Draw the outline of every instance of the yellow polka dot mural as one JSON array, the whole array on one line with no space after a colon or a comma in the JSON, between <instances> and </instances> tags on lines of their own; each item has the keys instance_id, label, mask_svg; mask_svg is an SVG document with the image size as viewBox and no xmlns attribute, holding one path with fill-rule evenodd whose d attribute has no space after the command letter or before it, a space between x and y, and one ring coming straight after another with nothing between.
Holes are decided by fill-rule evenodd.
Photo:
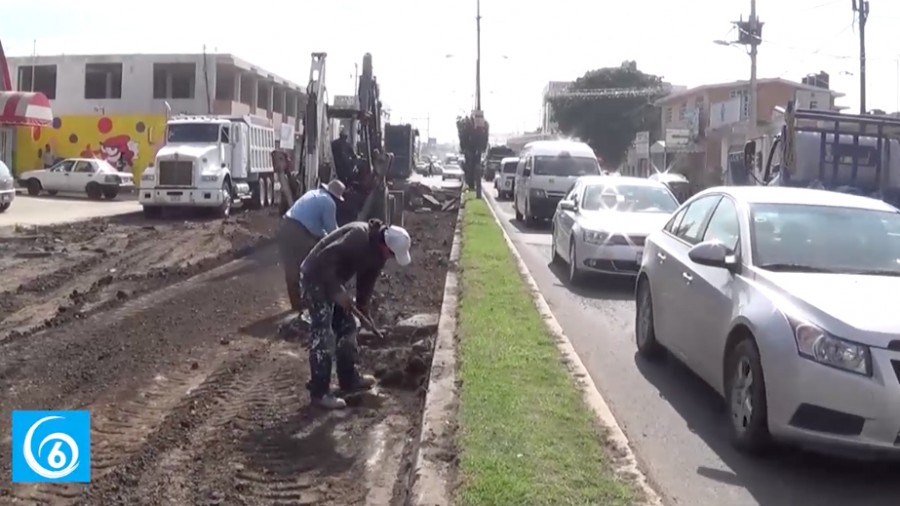
<instances>
[{"instance_id":1,"label":"yellow polka dot mural","mask_svg":"<svg viewBox=\"0 0 900 506\"><path fill-rule=\"evenodd\" d=\"M60 159L77 157L104 159L119 170L132 172L136 178L153 159L157 151L164 144L165 115L113 115L107 116L87 115L81 116L72 115L55 117L51 127L20 127L17 137L16 164L17 172L45 167Z\"/></svg>"}]
</instances>

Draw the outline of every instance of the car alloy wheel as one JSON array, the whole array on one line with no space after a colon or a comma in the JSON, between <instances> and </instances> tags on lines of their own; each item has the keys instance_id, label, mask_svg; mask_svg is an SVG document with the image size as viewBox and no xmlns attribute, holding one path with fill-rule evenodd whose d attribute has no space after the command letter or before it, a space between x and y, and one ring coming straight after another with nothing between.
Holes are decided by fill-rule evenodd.
<instances>
[{"instance_id":1,"label":"car alloy wheel","mask_svg":"<svg viewBox=\"0 0 900 506\"><path fill-rule=\"evenodd\" d=\"M727 358L726 379L726 398L730 421L730 427L734 446L740 450L749 453L759 453L769 447L770 437L767 420L766 390L759 352L752 338L744 338L734 348Z\"/></svg>"},{"instance_id":2,"label":"car alloy wheel","mask_svg":"<svg viewBox=\"0 0 900 506\"><path fill-rule=\"evenodd\" d=\"M649 281L645 278L641 278L638 283L635 328L637 348L640 354L648 358L658 358L662 353L663 349L656 339L654 321L652 298L652 293L649 286Z\"/></svg>"},{"instance_id":3,"label":"car alloy wheel","mask_svg":"<svg viewBox=\"0 0 900 506\"><path fill-rule=\"evenodd\" d=\"M569 281L574 284L579 282L581 277L580 271L578 267L578 262L576 249L575 242L571 240L570 244L568 256L569 272Z\"/></svg>"}]
</instances>

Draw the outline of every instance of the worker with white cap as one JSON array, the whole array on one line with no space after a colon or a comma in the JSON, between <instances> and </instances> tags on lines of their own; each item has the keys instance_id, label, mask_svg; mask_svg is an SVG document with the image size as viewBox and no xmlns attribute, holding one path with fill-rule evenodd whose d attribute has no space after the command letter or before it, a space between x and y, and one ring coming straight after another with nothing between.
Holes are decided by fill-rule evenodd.
<instances>
[{"instance_id":1,"label":"worker with white cap","mask_svg":"<svg viewBox=\"0 0 900 506\"><path fill-rule=\"evenodd\" d=\"M376 382L373 376L360 374L357 368L357 323L353 313L356 308L368 317L368 307L377 281L388 260L393 259L402 267L411 264L411 238L403 227L384 225L379 219L348 223L329 234L314 247L301 265L303 294L310 311L310 337L309 358L310 380L308 386L313 403L328 409L340 409L346 407L346 401L332 393L330 386L333 361L335 366L341 393L353 393L371 389ZM345 286L354 276L356 287L356 306Z\"/></svg>"},{"instance_id":2,"label":"worker with white cap","mask_svg":"<svg viewBox=\"0 0 900 506\"><path fill-rule=\"evenodd\" d=\"M277 241L282 264L284 269L289 298L292 308L297 311L302 311L302 298L300 292L300 265L318 241L337 228L337 203L342 202L345 189L345 184L336 179L302 195L284 215L277 233Z\"/></svg>"}]
</instances>

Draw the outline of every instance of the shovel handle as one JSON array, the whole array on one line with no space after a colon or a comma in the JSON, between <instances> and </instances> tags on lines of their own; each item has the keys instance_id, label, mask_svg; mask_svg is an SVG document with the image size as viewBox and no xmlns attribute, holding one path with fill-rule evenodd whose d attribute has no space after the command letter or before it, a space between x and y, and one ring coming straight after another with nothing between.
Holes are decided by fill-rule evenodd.
<instances>
[{"instance_id":1,"label":"shovel handle","mask_svg":"<svg viewBox=\"0 0 900 506\"><path fill-rule=\"evenodd\" d=\"M384 339L383 335L377 328L372 320L367 316L357 307L354 304L351 308L351 312L371 331L380 339Z\"/></svg>"}]
</instances>

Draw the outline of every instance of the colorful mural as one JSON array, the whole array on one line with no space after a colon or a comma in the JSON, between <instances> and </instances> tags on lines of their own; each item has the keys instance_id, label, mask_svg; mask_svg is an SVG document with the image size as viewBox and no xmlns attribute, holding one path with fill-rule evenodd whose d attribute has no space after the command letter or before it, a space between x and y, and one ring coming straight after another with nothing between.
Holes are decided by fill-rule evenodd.
<instances>
[{"instance_id":1,"label":"colorful mural","mask_svg":"<svg viewBox=\"0 0 900 506\"><path fill-rule=\"evenodd\" d=\"M54 118L52 128L25 127L18 129L15 170L19 172L45 167L61 159L76 157L104 159L119 170L132 172L136 178L153 159L157 151L164 144L165 115L142 115L104 116L88 115L84 116L63 116Z\"/></svg>"}]
</instances>

